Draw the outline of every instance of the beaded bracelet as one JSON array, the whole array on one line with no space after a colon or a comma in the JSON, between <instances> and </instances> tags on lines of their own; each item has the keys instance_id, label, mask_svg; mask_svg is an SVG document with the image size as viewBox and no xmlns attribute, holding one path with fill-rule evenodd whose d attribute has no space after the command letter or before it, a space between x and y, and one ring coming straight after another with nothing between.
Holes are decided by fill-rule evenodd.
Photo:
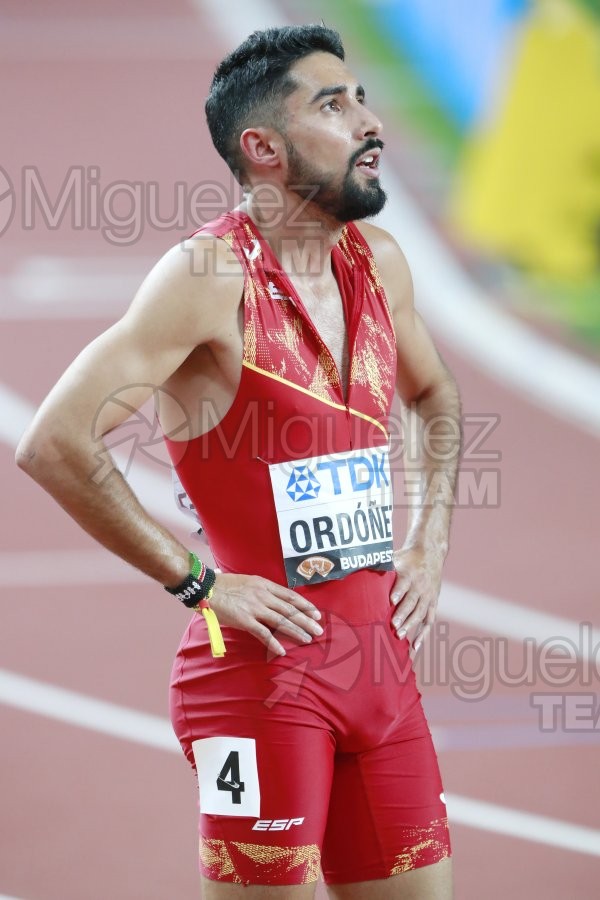
<instances>
[{"instance_id":1,"label":"beaded bracelet","mask_svg":"<svg viewBox=\"0 0 600 900\"><path fill-rule=\"evenodd\" d=\"M195 608L200 600L209 599L212 595L216 578L214 570L208 568L194 553L189 552L190 574L177 586L172 588L165 585L165 590L177 598L187 607L191 609Z\"/></svg>"},{"instance_id":2,"label":"beaded bracelet","mask_svg":"<svg viewBox=\"0 0 600 900\"><path fill-rule=\"evenodd\" d=\"M202 562L198 558L194 553L190 551L189 558L191 572L185 580L175 588L165 586L165 590L176 597L188 608L200 613L204 616L207 625L212 654L215 657L222 657L226 650L219 624L216 614L208 602L212 596L216 579L216 573Z\"/></svg>"}]
</instances>

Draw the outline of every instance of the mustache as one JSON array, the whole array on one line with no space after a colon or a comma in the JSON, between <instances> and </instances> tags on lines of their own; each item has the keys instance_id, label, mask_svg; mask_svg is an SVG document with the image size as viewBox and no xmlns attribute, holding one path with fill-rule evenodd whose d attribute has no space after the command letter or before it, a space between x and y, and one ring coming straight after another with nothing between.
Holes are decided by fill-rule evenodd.
<instances>
[{"instance_id":1,"label":"mustache","mask_svg":"<svg viewBox=\"0 0 600 900\"><path fill-rule=\"evenodd\" d=\"M360 150L356 151L351 158L349 165L350 168L354 166L360 157L367 152L374 149L378 149L383 150L385 143L379 139L370 138Z\"/></svg>"}]
</instances>

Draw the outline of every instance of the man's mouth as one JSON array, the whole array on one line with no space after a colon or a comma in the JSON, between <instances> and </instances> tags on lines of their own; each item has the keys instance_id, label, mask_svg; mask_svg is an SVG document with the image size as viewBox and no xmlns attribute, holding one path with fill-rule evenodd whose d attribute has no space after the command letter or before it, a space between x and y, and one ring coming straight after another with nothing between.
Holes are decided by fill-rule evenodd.
<instances>
[{"instance_id":1,"label":"man's mouth","mask_svg":"<svg viewBox=\"0 0 600 900\"><path fill-rule=\"evenodd\" d=\"M366 174L371 177L378 177L379 173L379 159L381 155L381 148L375 148L366 152L360 156L356 163L356 167L361 169Z\"/></svg>"}]
</instances>

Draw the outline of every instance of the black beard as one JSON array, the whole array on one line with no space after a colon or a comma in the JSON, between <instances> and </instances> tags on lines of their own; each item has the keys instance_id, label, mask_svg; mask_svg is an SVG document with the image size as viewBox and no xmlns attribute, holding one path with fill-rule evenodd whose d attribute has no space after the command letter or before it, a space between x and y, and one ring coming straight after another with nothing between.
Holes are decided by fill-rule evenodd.
<instances>
[{"instance_id":1,"label":"black beard","mask_svg":"<svg viewBox=\"0 0 600 900\"><path fill-rule=\"evenodd\" d=\"M384 207L388 197L376 179L369 179L363 187L357 182L356 169L356 162L361 155L376 146L381 147L381 142L372 141L368 146L352 157L341 187L336 187L333 178L324 178L322 174L306 160L302 158L291 144L287 145L289 166L288 188L314 203L325 213L339 222L344 223L377 215Z\"/></svg>"}]
</instances>

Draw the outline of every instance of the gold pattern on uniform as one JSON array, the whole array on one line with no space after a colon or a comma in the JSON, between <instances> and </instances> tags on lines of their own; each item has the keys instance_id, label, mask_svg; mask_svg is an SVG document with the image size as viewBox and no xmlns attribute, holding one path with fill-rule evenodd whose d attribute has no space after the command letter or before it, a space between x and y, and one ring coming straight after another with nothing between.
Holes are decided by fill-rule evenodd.
<instances>
[{"instance_id":1,"label":"gold pattern on uniform","mask_svg":"<svg viewBox=\"0 0 600 900\"><path fill-rule=\"evenodd\" d=\"M351 235L346 227L343 232L338 246L341 251L348 262L354 267L355 261L352 255L352 252L365 258L368 264L368 270L366 277L370 288L380 299L393 334L394 328L392 319L380 274L371 250Z\"/></svg>"},{"instance_id":2,"label":"gold pattern on uniform","mask_svg":"<svg viewBox=\"0 0 600 900\"><path fill-rule=\"evenodd\" d=\"M265 337L265 353L260 359L258 365L268 371L278 374L286 368L286 358L291 367L295 367L297 375L302 375L305 380L310 376L310 371L302 355L301 349L304 342L302 319L289 303L279 305L279 311L282 324L281 328L268 331ZM275 364L275 355L269 344L277 346L284 351L282 364L277 368Z\"/></svg>"},{"instance_id":3,"label":"gold pattern on uniform","mask_svg":"<svg viewBox=\"0 0 600 900\"><path fill-rule=\"evenodd\" d=\"M282 311L282 328L268 332L268 340L281 347L293 356L300 365L305 369L307 368L301 355L300 348L303 335L302 323L299 317Z\"/></svg>"},{"instance_id":4,"label":"gold pattern on uniform","mask_svg":"<svg viewBox=\"0 0 600 900\"><path fill-rule=\"evenodd\" d=\"M334 359L323 341L317 335L318 347L314 347L314 335L308 334L303 317L291 298L273 282L264 283L269 276L264 268L263 249L250 222L242 225L243 233L231 232L226 235L228 240L237 241L247 272L244 291L244 361L257 369L296 384L318 399L328 402L339 400L340 378ZM396 354L391 316L379 275L370 249L346 225L337 246L346 266L364 273L364 278L356 282L366 292L365 301L372 314L363 313L355 340L350 367L348 390L358 384L367 395L362 397L369 407L368 395L372 402L371 415L389 414L389 400L393 393L395 377L394 372ZM386 321L378 322L380 309ZM315 366L314 352L319 353Z\"/></svg>"},{"instance_id":5,"label":"gold pattern on uniform","mask_svg":"<svg viewBox=\"0 0 600 900\"><path fill-rule=\"evenodd\" d=\"M221 239L228 245L230 249L233 249L233 245L235 240L235 232L232 230L227 233L221 236Z\"/></svg>"},{"instance_id":6,"label":"gold pattern on uniform","mask_svg":"<svg viewBox=\"0 0 600 900\"><path fill-rule=\"evenodd\" d=\"M382 284L380 276L379 271L375 263L373 256L371 255L368 260L369 262L369 269L370 279L373 286L378 290L382 289Z\"/></svg>"},{"instance_id":7,"label":"gold pattern on uniform","mask_svg":"<svg viewBox=\"0 0 600 900\"><path fill-rule=\"evenodd\" d=\"M257 347L256 328L254 320L249 317L244 329L244 358L249 362L256 366Z\"/></svg>"},{"instance_id":8,"label":"gold pattern on uniform","mask_svg":"<svg viewBox=\"0 0 600 900\"><path fill-rule=\"evenodd\" d=\"M389 874L394 875L406 872L425 864L429 865L448 857L450 853L447 830L447 818L434 820L427 826L406 826L405 833L406 847L396 856Z\"/></svg>"},{"instance_id":9,"label":"gold pattern on uniform","mask_svg":"<svg viewBox=\"0 0 600 900\"><path fill-rule=\"evenodd\" d=\"M244 358L255 366L259 353L259 345L262 336L260 315L258 313L258 305L261 298L261 287L251 278L246 280L244 292L245 321L244 332Z\"/></svg>"},{"instance_id":10,"label":"gold pattern on uniform","mask_svg":"<svg viewBox=\"0 0 600 900\"><path fill-rule=\"evenodd\" d=\"M349 251L349 243L350 237L347 225L345 226L337 246L340 250L348 263L352 266L354 265L354 261Z\"/></svg>"},{"instance_id":11,"label":"gold pattern on uniform","mask_svg":"<svg viewBox=\"0 0 600 900\"><path fill-rule=\"evenodd\" d=\"M205 838L201 836L199 850L200 860L210 879L217 880L229 879L229 876L233 876L233 883L241 883L241 880L237 874L227 848L226 842L218 839Z\"/></svg>"},{"instance_id":12,"label":"gold pattern on uniform","mask_svg":"<svg viewBox=\"0 0 600 900\"><path fill-rule=\"evenodd\" d=\"M234 847L258 865L263 866L269 866L274 869L273 875L279 878L282 874L287 873L300 866L304 867L303 875L301 883L306 884L317 881L319 875L320 859L320 850L317 844L292 847L268 846L263 845L237 842L232 842Z\"/></svg>"},{"instance_id":13,"label":"gold pattern on uniform","mask_svg":"<svg viewBox=\"0 0 600 900\"><path fill-rule=\"evenodd\" d=\"M319 353L317 365L310 384L308 390L320 398L328 400L332 399L329 389L339 386L339 377L336 365L330 353L327 349L322 349Z\"/></svg>"},{"instance_id":14,"label":"gold pattern on uniform","mask_svg":"<svg viewBox=\"0 0 600 900\"><path fill-rule=\"evenodd\" d=\"M355 348L351 366L350 381L351 385L358 383L369 390L382 413L387 414L388 398L393 387L393 375L390 362L394 357L394 350L390 340L384 328L366 313L363 317L363 326L366 334L361 348Z\"/></svg>"},{"instance_id":15,"label":"gold pattern on uniform","mask_svg":"<svg viewBox=\"0 0 600 900\"><path fill-rule=\"evenodd\" d=\"M255 315L255 311L258 305L257 292L257 286L253 279L247 279L245 284L244 293L244 302L250 309L251 315Z\"/></svg>"}]
</instances>

